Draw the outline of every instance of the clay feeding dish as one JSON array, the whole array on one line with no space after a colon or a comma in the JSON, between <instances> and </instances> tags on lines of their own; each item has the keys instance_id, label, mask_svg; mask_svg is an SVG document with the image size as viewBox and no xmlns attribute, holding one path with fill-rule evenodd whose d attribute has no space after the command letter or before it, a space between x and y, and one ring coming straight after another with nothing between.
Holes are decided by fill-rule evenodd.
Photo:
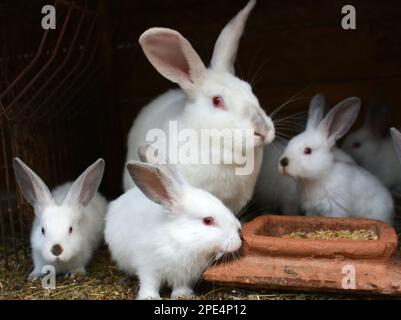
<instances>
[{"instance_id":1,"label":"clay feeding dish","mask_svg":"<svg viewBox=\"0 0 401 320\"><path fill-rule=\"evenodd\" d=\"M236 286L248 286L272 289L291 289L307 291L346 291L401 295L401 256L397 249L397 237L393 228L389 225L376 220L341 218L328 218L295 216L277 216L268 215L261 216L243 226L244 241L239 259L226 264L215 265L207 270L204 275L205 280ZM378 235L378 240L319 240L283 238L283 236L295 232L312 232L318 230L361 230L359 229L372 230ZM343 283L352 277L354 281Z\"/></svg>"}]
</instances>

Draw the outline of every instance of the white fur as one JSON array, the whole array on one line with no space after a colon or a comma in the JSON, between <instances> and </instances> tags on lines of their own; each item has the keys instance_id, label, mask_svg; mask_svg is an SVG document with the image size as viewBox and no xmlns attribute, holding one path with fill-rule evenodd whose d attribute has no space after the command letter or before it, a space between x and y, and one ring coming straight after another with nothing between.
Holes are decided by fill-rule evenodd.
<instances>
[{"instance_id":1,"label":"white fur","mask_svg":"<svg viewBox=\"0 0 401 320\"><path fill-rule=\"evenodd\" d=\"M277 168L279 159L283 154L287 144L283 142L275 142L275 146L266 146L264 150L263 164L256 186L255 197L258 208L266 212L276 213L279 212L288 215L298 215L303 212L296 184L296 180L292 177L280 175L280 174ZM336 162L340 162L352 164L355 163L351 157L340 149L333 146L332 151Z\"/></svg>"},{"instance_id":2,"label":"white fur","mask_svg":"<svg viewBox=\"0 0 401 320\"><path fill-rule=\"evenodd\" d=\"M85 274L85 268L92 256L94 251L103 241L104 220L107 209L107 202L104 197L97 192L92 196L87 204L78 203L75 198L75 191L80 192L85 189L84 193L89 189L98 188L103 170L102 163L97 162L98 168L93 169L101 171L93 184L87 188L79 186L70 182L55 188L51 195L41 179L31 171L26 170L27 176L31 175L31 181L36 180L38 184L43 184L44 197L35 200L32 204L35 209L35 217L31 233L31 244L34 269L28 279L34 280L44 275L41 269L47 265L52 265L55 269L57 274L68 274L72 276L79 274ZM22 180L18 180L21 188L28 201L31 201L29 187ZM64 250L56 257L52 252L52 247L57 244ZM21 165L17 168L15 163L16 173L18 169L22 175ZM39 188L35 188L36 196L40 193ZM45 196L47 202L41 202ZM77 197L84 197L81 192ZM46 232L42 235L42 227ZM68 232L72 226L72 233ZM79 181L81 177L76 180Z\"/></svg>"},{"instance_id":3,"label":"white fur","mask_svg":"<svg viewBox=\"0 0 401 320\"><path fill-rule=\"evenodd\" d=\"M356 162L360 165L379 178L386 186L392 190L397 189L401 189L401 168L391 140L389 132L391 120L391 110L378 90L369 98L368 105L365 121L363 126L347 136L344 142L343 147L346 152L353 156Z\"/></svg>"},{"instance_id":4,"label":"white fur","mask_svg":"<svg viewBox=\"0 0 401 320\"><path fill-rule=\"evenodd\" d=\"M278 161L283 154L288 142L280 141L275 141L273 145L265 146L262 167L256 187L255 197L258 208L266 212L280 212L289 215L302 214L302 208L296 185L296 180L292 177L280 175L278 169ZM311 122L320 122L323 118L325 111L326 104L323 95L317 94L312 98L309 106L307 127L312 127ZM335 146L332 149L335 161L350 163L354 163L353 159L347 154Z\"/></svg>"},{"instance_id":5,"label":"white fur","mask_svg":"<svg viewBox=\"0 0 401 320\"><path fill-rule=\"evenodd\" d=\"M336 141L344 135L354 122L360 106L360 100L356 98L350 98L343 101L333 108L325 118L316 127L309 127L302 133L291 140L288 145L282 158L288 158L288 164L285 168L280 165L280 172L296 178L302 205L307 215L314 215L344 217L371 218L391 223L393 211L393 201L391 195L378 179L368 172L354 164L336 161L332 149ZM305 148L312 148L312 154L304 154Z\"/></svg>"},{"instance_id":6,"label":"white fur","mask_svg":"<svg viewBox=\"0 0 401 320\"><path fill-rule=\"evenodd\" d=\"M374 135L368 127L364 126L348 135L345 140L343 146L344 150L353 156L357 163L379 178L389 189L401 189L401 168L390 137L388 136L379 138Z\"/></svg>"},{"instance_id":7,"label":"white fur","mask_svg":"<svg viewBox=\"0 0 401 320\"><path fill-rule=\"evenodd\" d=\"M182 179L180 183L176 181L167 187L168 192L174 194L173 203L164 201L159 204L150 200L136 187L132 188L110 204L106 219L105 238L112 255L119 268L131 275L139 276L140 285L138 299L158 299L160 287L165 284L173 288L172 298L192 294L192 286L201 276L202 272L218 253L236 252L241 244L239 233L241 225L229 209L225 207L221 201L206 191L193 187ZM152 198L154 186L145 179L141 180L137 177L135 182L139 185L148 197ZM203 218L211 216L216 221L214 226L204 225ZM144 163L132 162L127 165L141 168ZM161 166L158 170L172 178L170 174Z\"/></svg>"},{"instance_id":8,"label":"white fur","mask_svg":"<svg viewBox=\"0 0 401 320\"><path fill-rule=\"evenodd\" d=\"M251 0L245 8L225 27L216 43L211 67L207 69L202 62L187 40L174 30L158 28L154 28L147 31L141 36L140 42L148 58L159 72L170 80L179 84L182 90L171 90L158 97L143 109L136 119L129 133L127 160L138 160L136 150L145 143L149 143L146 139L146 135L150 129L158 128L167 133L168 121L176 121L179 129L191 128L200 136L201 129L251 129L258 133L263 135L263 139L255 135L254 144L245 152L254 152L254 169L250 175L236 175L236 165L223 163L204 165L185 164L182 158L178 159L178 168L191 184L208 191L220 199L235 213L239 212L251 198L262 161L263 153L262 146L274 140L274 127L272 122L262 109L249 84L233 75L233 64L237 49L239 40L249 13L256 1ZM219 152L217 145L198 150L198 144L193 144L188 149L197 150L201 154ZM214 108L212 101L214 96L221 96L224 100L226 106L224 110ZM128 190L134 186L127 171L124 171L124 190ZM163 53L169 50L173 52L171 56L177 57L178 62L166 63ZM182 70L178 67L187 62L189 70ZM243 150L233 150L241 155Z\"/></svg>"},{"instance_id":9,"label":"white fur","mask_svg":"<svg viewBox=\"0 0 401 320\"><path fill-rule=\"evenodd\" d=\"M101 243L103 239L104 223L104 219L107 209L107 201L100 193L96 193L94 197L84 209L80 212L75 211L73 208L62 205L62 201L65 197L72 184L73 183L67 183L55 189L52 193L55 199L56 206L46 208L41 217L35 217L31 235L32 253L34 261L34 269L32 273L32 277L38 277L42 275L41 271L43 266L48 265L53 265L59 275L69 273L72 275L78 273L85 274L85 267L91 258L95 250ZM58 261L50 252L52 245L57 243L61 245L64 250ZM73 232L70 236L68 232L69 226L73 226ZM45 236L42 235L41 230L42 225L46 231Z\"/></svg>"},{"instance_id":10,"label":"white fur","mask_svg":"<svg viewBox=\"0 0 401 320\"><path fill-rule=\"evenodd\" d=\"M278 162L284 151L287 143L281 142L274 142L274 146L270 145L265 147L264 150L263 164L256 186L255 197L258 208L265 213L275 213L280 212L284 214L293 215L300 214L302 210L300 204L300 200L296 188L296 182L292 177L280 175L278 171Z\"/></svg>"}]
</instances>

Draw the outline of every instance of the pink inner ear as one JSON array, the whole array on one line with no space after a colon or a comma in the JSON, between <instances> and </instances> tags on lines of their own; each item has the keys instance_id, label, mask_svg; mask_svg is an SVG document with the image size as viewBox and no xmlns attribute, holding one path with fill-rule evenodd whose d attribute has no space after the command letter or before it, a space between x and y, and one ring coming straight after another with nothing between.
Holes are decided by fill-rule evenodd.
<instances>
[{"instance_id":1,"label":"pink inner ear","mask_svg":"<svg viewBox=\"0 0 401 320\"><path fill-rule=\"evenodd\" d=\"M183 36L176 31L170 29L160 28L151 28L143 33L139 40L146 56L159 73L171 81L180 85L186 93L191 94L199 87L204 78L206 73L206 69L202 61L190 44Z\"/></svg>"},{"instance_id":2,"label":"pink inner ear","mask_svg":"<svg viewBox=\"0 0 401 320\"><path fill-rule=\"evenodd\" d=\"M171 202L171 198L167 190L165 185L163 183L162 178L159 173L142 167L136 167L133 172L136 177L135 181L140 189L152 200L158 203L167 202Z\"/></svg>"},{"instance_id":3,"label":"pink inner ear","mask_svg":"<svg viewBox=\"0 0 401 320\"><path fill-rule=\"evenodd\" d=\"M182 51L180 40L177 35L173 34L164 33L162 34L154 35L146 40L146 44L149 50L149 52L155 59L154 61L155 67L159 69L167 77L174 81L177 77L178 82L186 81L193 82L190 76L190 67L188 62Z\"/></svg>"}]
</instances>

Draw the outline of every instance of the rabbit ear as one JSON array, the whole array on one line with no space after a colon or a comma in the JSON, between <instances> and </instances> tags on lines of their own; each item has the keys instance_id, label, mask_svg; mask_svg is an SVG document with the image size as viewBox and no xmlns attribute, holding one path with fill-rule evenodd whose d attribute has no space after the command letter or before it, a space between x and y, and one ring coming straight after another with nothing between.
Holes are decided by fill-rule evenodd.
<instances>
[{"instance_id":1,"label":"rabbit ear","mask_svg":"<svg viewBox=\"0 0 401 320\"><path fill-rule=\"evenodd\" d=\"M401 134L397 129L393 128L390 129L390 130L392 138L394 145L395 150L399 160L401 163Z\"/></svg>"},{"instance_id":2,"label":"rabbit ear","mask_svg":"<svg viewBox=\"0 0 401 320\"><path fill-rule=\"evenodd\" d=\"M137 151L139 159L143 162L144 162L156 165L163 165L168 163L168 160L167 155L161 153L159 149L155 149L150 145L146 144L141 146L140 146Z\"/></svg>"},{"instance_id":3,"label":"rabbit ear","mask_svg":"<svg viewBox=\"0 0 401 320\"><path fill-rule=\"evenodd\" d=\"M16 179L22 193L25 198L35 209L36 214L41 211L44 207L55 204L50 191L46 185L38 175L33 171L22 161L18 158L13 158L13 166Z\"/></svg>"},{"instance_id":4,"label":"rabbit ear","mask_svg":"<svg viewBox=\"0 0 401 320\"><path fill-rule=\"evenodd\" d=\"M376 90L369 99L367 113L365 121L365 126L367 126L372 134L376 137L380 139L387 136L390 127L391 117L391 109L384 100L382 92L378 90Z\"/></svg>"},{"instance_id":5,"label":"rabbit ear","mask_svg":"<svg viewBox=\"0 0 401 320\"><path fill-rule=\"evenodd\" d=\"M212 68L216 70L226 72L235 73L234 64L236 57L240 39L243 33L247 19L249 14L256 4L256 0L250 0L246 6L227 24L220 34L216 42L212 58L211 63Z\"/></svg>"},{"instance_id":6,"label":"rabbit ear","mask_svg":"<svg viewBox=\"0 0 401 320\"><path fill-rule=\"evenodd\" d=\"M160 167L146 163L135 161L129 161L126 166L133 180L138 187L144 194L148 198L154 202L169 208L173 207L179 198L180 190L180 183L172 177Z\"/></svg>"},{"instance_id":7,"label":"rabbit ear","mask_svg":"<svg viewBox=\"0 0 401 320\"><path fill-rule=\"evenodd\" d=\"M312 99L310 102L309 107L308 115L307 128L317 128L319 124L322 120L324 116L325 106L325 99L323 95L321 94L316 94Z\"/></svg>"},{"instance_id":8,"label":"rabbit ear","mask_svg":"<svg viewBox=\"0 0 401 320\"><path fill-rule=\"evenodd\" d=\"M63 203L70 206L86 206L90 201L93 197L97 191L101 182L104 170L105 163L103 159L98 159L95 163L88 167L77 179L73 184L66 197Z\"/></svg>"},{"instance_id":9,"label":"rabbit ear","mask_svg":"<svg viewBox=\"0 0 401 320\"><path fill-rule=\"evenodd\" d=\"M146 144L139 147L137 152L140 160L143 162L148 163L152 165L157 166L166 172L170 176L182 184L185 184L186 182L185 178L179 173L174 165L170 164L169 159L166 154L162 153L159 149L156 149L151 146Z\"/></svg>"},{"instance_id":10,"label":"rabbit ear","mask_svg":"<svg viewBox=\"0 0 401 320\"><path fill-rule=\"evenodd\" d=\"M144 32L139 38L139 42L147 58L160 74L171 81L178 84L186 93L191 95L201 84L204 79L206 72L206 68L201 59L191 45L181 34L174 30L166 28L151 28Z\"/></svg>"},{"instance_id":11,"label":"rabbit ear","mask_svg":"<svg viewBox=\"0 0 401 320\"><path fill-rule=\"evenodd\" d=\"M333 145L347 133L354 123L358 115L361 104L360 98L352 97L344 100L337 104L326 116L320 123L318 128L326 134L330 144Z\"/></svg>"}]
</instances>

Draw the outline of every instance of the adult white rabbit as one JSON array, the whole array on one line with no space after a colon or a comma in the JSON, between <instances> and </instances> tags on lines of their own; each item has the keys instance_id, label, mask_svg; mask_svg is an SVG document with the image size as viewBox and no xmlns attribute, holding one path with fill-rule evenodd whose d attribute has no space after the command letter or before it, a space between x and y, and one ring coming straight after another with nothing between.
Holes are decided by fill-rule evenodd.
<instances>
[{"instance_id":1,"label":"adult white rabbit","mask_svg":"<svg viewBox=\"0 0 401 320\"><path fill-rule=\"evenodd\" d=\"M219 198L235 213L245 206L252 196L263 157L263 145L272 142L275 134L273 123L260 106L248 83L236 77L234 73L234 62L240 38L243 32L247 18L256 1L252 0L226 25L216 42L210 68L206 68L202 61L189 42L177 31L164 28L152 28L143 33L139 41L148 59L160 74L179 85L181 89L171 90L158 97L141 111L129 133L127 161L138 160L137 149L145 143L154 145L156 149L166 149L160 145L177 143L179 147L186 145L186 150L207 159L211 156L220 155L224 151L223 159L217 163L186 162L184 152L178 152L174 164L192 185L206 190ZM189 129L198 137L204 136L209 143L200 145L197 139L189 141L170 141L169 136L169 124L176 125L178 133ZM235 131L252 132L251 140L245 138L245 134L238 136L240 142L231 147L231 142L221 144L215 130L231 130L235 136ZM159 129L166 134L166 140L160 139L158 146L146 135L153 129ZM134 184L126 169L123 178L124 190L129 190ZM246 174L239 174L237 169L244 166L252 169ZM240 163L231 159L243 158L245 145L245 160ZM169 154L171 160L175 155ZM167 154L167 150L162 150Z\"/></svg>"},{"instance_id":2,"label":"adult white rabbit","mask_svg":"<svg viewBox=\"0 0 401 320\"><path fill-rule=\"evenodd\" d=\"M358 98L348 98L336 105L323 119L312 126L308 126L304 132L290 140L284 154L280 160L279 167L281 174L289 175L296 179L302 206L307 215L314 215L340 217L350 217L378 219L387 222L391 222L394 208L393 201L390 193L378 179L363 168L351 163L336 161L332 149L336 142L347 133L357 117L361 103Z\"/></svg>"},{"instance_id":3,"label":"adult white rabbit","mask_svg":"<svg viewBox=\"0 0 401 320\"><path fill-rule=\"evenodd\" d=\"M263 163L258 181L256 187L255 197L258 208L262 210L268 210L272 212L277 211L288 215L301 214L302 210L295 179L289 176L280 175L278 169L278 163L280 158L284 152L288 142L284 141L278 141L271 145L265 146L264 151ZM326 106L325 99L322 94L316 94L310 101L308 112L308 119L306 124L306 128L314 128L324 117ZM353 159L343 151L335 146L333 146L332 151L334 155L335 161L354 163Z\"/></svg>"},{"instance_id":4,"label":"adult white rabbit","mask_svg":"<svg viewBox=\"0 0 401 320\"><path fill-rule=\"evenodd\" d=\"M105 238L112 255L119 268L131 275L139 276L140 286L137 299L160 299L159 289L165 283L173 288L171 298L192 295L192 286L201 276L203 271L215 258L227 253L237 252L241 245L240 231L242 226L228 208L217 198L204 190L193 187L177 172L175 167L163 164L149 152L154 148L143 147L138 150L141 159L148 162L131 161L127 163L127 169L138 187L132 188L110 204L106 219Z\"/></svg>"},{"instance_id":5,"label":"adult white rabbit","mask_svg":"<svg viewBox=\"0 0 401 320\"><path fill-rule=\"evenodd\" d=\"M15 158L13 164L16 180L24 197L34 207L35 217L31 234L31 243L34 268L28 279L35 280L43 275L42 270L44 266L50 265L54 267L57 274L66 274L73 277L79 274L85 274L85 268L95 250L103 240L104 220L107 209L107 201L97 191L101 181L104 169L104 159L99 159L93 164L73 183L69 182L54 189L52 194L40 177L18 158Z\"/></svg>"},{"instance_id":6,"label":"adult white rabbit","mask_svg":"<svg viewBox=\"0 0 401 320\"><path fill-rule=\"evenodd\" d=\"M364 123L362 127L351 133L346 137L342 148L353 157L357 163L378 177L390 190L401 189L401 167L394 149L389 130L390 129L391 113L389 106L383 100L378 92L369 99L367 114Z\"/></svg>"}]
</instances>

